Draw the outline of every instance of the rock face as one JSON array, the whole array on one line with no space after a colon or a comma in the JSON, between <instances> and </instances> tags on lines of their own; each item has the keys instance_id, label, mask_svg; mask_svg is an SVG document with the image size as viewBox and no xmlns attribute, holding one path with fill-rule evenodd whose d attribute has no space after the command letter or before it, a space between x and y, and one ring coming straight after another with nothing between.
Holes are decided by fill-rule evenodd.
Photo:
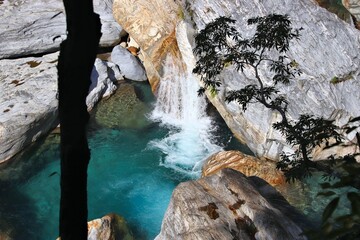
<instances>
[{"instance_id":1,"label":"rock face","mask_svg":"<svg viewBox=\"0 0 360 240\"><path fill-rule=\"evenodd\" d=\"M300 114L309 114L337 119L337 124L344 124L351 116L360 116L360 109L357 105L360 100L358 92L360 88L360 60L359 55L360 47L360 32L331 13L320 7L313 1L308 0L290 1L281 0L271 1L235 1L227 0L219 2L206 0L182 1L177 1L181 9L174 5L174 1L157 0L145 1L138 1L136 7L123 7L128 5L126 0L115 0L113 9L117 20L137 42L147 57L144 58L145 64L153 90L156 90L158 80L162 72L158 61L165 58L167 52L156 51L150 46L163 46L156 49L166 49L165 46L177 46L180 50L183 60L189 68L194 68L195 58L191 50L194 42L193 32L203 29L206 24L220 16L228 16L237 20L236 25L243 37L249 36L254 31L246 24L247 18L274 13L288 14L295 28L304 28L299 41L292 41L287 57L296 61L304 73L289 85L280 87L280 93L286 96L290 103L288 115L290 119L297 119ZM272 124L281 119L278 115L259 104L251 104L245 114L236 102L226 103L224 99L227 91L239 89L255 81L251 72L246 70L244 75L229 65L219 77L223 84L219 93L215 96L208 95L209 99L217 109L237 138L246 143L257 156L277 160L281 152L285 151L292 152L291 146L287 145L281 134L272 128ZM259 73L265 81L265 85L272 85L271 76L267 70L262 68ZM148 5L157 7L150 18ZM156 34L150 34L150 29L157 23ZM331 84L333 78L341 80ZM156 13L166 13L159 17Z\"/></svg>"},{"instance_id":2,"label":"rock face","mask_svg":"<svg viewBox=\"0 0 360 240\"><path fill-rule=\"evenodd\" d=\"M65 12L62 0L7 0L1 2L0 21L0 59L5 58L12 58L27 55L52 52L59 49L59 45L66 37L66 31ZM103 47L116 45L120 40L121 34L124 34L121 27L114 21L112 14L111 1L97 0L94 3L94 9L100 15L102 26L102 36L99 44Z\"/></svg>"},{"instance_id":3,"label":"rock face","mask_svg":"<svg viewBox=\"0 0 360 240\"><path fill-rule=\"evenodd\" d=\"M257 239L261 240L266 239L295 239L307 239L301 235L302 231L300 227L291 219L304 220L286 201L286 200L269 185L265 183L258 178L249 179L239 172L231 169L225 169L213 175L195 181L191 181L179 184L174 191L170 203L163 220L160 234L156 238L156 240L175 239L190 240L199 239L203 240L234 239Z\"/></svg>"},{"instance_id":4,"label":"rock face","mask_svg":"<svg viewBox=\"0 0 360 240\"><path fill-rule=\"evenodd\" d=\"M134 239L131 232L123 218L115 214L108 214L100 219L96 219L88 222L88 240L119 240L117 239L126 240L132 240Z\"/></svg>"},{"instance_id":5,"label":"rock face","mask_svg":"<svg viewBox=\"0 0 360 240\"><path fill-rule=\"evenodd\" d=\"M176 51L175 28L176 25L182 12L180 6L175 3L175 1L165 0L138 1L135 2L127 0L114 0L113 9L113 13L115 18L119 23L140 46L148 79L152 86L153 91L156 91L159 79L162 72L161 62L165 59L167 52Z\"/></svg>"},{"instance_id":6,"label":"rock face","mask_svg":"<svg viewBox=\"0 0 360 240\"><path fill-rule=\"evenodd\" d=\"M30 143L35 141L42 135L57 125L57 101L56 97L57 89L57 74L56 65L58 54L55 53L37 58L23 58L15 60L1 60L0 63L0 154L0 162L7 160Z\"/></svg>"},{"instance_id":7,"label":"rock face","mask_svg":"<svg viewBox=\"0 0 360 240\"><path fill-rule=\"evenodd\" d=\"M275 163L268 161L264 160L248 155L244 154L239 151L223 151L214 154L209 157L205 162L202 169L202 176L208 176L213 174L225 168L230 168L239 171L247 176L255 176L265 180L270 184L274 186L284 184L286 180L282 172L276 169Z\"/></svg>"}]
</instances>

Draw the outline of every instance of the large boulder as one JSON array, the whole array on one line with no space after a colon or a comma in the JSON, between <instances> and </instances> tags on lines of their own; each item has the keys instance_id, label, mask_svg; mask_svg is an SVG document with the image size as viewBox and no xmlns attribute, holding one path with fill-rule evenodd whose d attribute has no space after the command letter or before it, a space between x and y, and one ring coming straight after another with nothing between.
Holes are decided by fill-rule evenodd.
<instances>
[{"instance_id":1,"label":"large boulder","mask_svg":"<svg viewBox=\"0 0 360 240\"><path fill-rule=\"evenodd\" d=\"M113 48L111 55L111 62L112 62L119 66L120 70L124 77L131 80L140 81L146 81L147 79L146 73L140 61L132 54L126 49L119 45Z\"/></svg>"},{"instance_id":2,"label":"large boulder","mask_svg":"<svg viewBox=\"0 0 360 240\"><path fill-rule=\"evenodd\" d=\"M57 108L58 102L56 98L57 90L57 71L56 67L58 52L40 57L32 57L13 60L0 60L0 157L0 162L5 161L29 144L34 141L57 125Z\"/></svg>"},{"instance_id":3,"label":"large boulder","mask_svg":"<svg viewBox=\"0 0 360 240\"><path fill-rule=\"evenodd\" d=\"M189 240L197 239L206 240L231 239L256 239L260 240L271 239L283 240L294 239L307 239L302 233L302 228L306 226L306 220L292 207L287 202L275 189L258 178L248 178L241 173L231 169L224 169L215 174L195 181L191 181L182 183L177 186L174 191L163 220L160 234L156 238L156 240L174 239ZM296 219L300 222L298 224L292 219Z\"/></svg>"},{"instance_id":4,"label":"large boulder","mask_svg":"<svg viewBox=\"0 0 360 240\"><path fill-rule=\"evenodd\" d=\"M276 163L262 159L257 158L253 156L247 155L239 151L220 151L222 152L215 153L206 159L204 164L202 168L202 176L208 176L213 174L225 168L230 168L239 171L247 176L256 176L266 181L273 186L281 185L285 184L286 180L284 174L280 170L276 169Z\"/></svg>"},{"instance_id":5,"label":"large boulder","mask_svg":"<svg viewBox=\"0 0 360 240\"><path fill-rule=\"evenodd\" d=\"M285 95L290 103L288 109L288 117L295 120L302 114L310 114L327 118L336 119L337 124L345 124L351 117L360 116L360 109L358 105L360 98L358 92L360 88L360 60L359 56L360 32L349 24L341 20L335 15L322 8L314 1L308 0L290 1L286 0L264 1L237 1L225 0L220 2L207 0L179 1L180 9L170 0L139 1L136 7L126 7L125 0L114 0L114 10L115 18L134 38L146 54L144 61L147 70L158 69L155 74L150 74L149 79L155 92L161 74L165 71L159 65L159 60L164 59L168 52L154 51L152 46L161 46L156 49L166 49L169 45L178 47L183 60L189 70L194 69L196 58L192 52L195 32L204 28L206 24L220 16L227 16L237 20L236 27L245 38L254 32L253 27L247 26L247 19L256 16L262 16L272 13L288 14L295 28L302 28L300 40L292 41L287 56L297 62L303 73L289 85L280 87L280 94ZM227 103L225 99L226 92L239 89L249 84L256 83L251 72L245 69L245 75L229 65L219 76L222 86L218 95L208 94L208 98L216 108L237 138L246 143L257 156L277 160L282 152L291 152L292 148L280 133L272 128L273 123L279 121L280 117L276 112L271 111L260 104L250 104L246 112L235 102ZM267 85L272 84L271 75L267 69L262 68L258 70ZM148 34L156 22L156 35ZM157 13L164 13L159 21ZM150 10L156 13L148 18ZM350 141L355 135L349 135Z\"/></svg>"},{"instance_id":6,"label":"large boulder","mask_svg":"<svg viewBox=\"0 0 360 240\"><path fill-rule=\"evenodd\" d=\"M7 0L1 2L0 21L0 59L5 58L11 58L49 52L58 50L60 44L66 37L66 29L65 12L62 0ZM114 19L112 15L112 7L110 1L98 0L94 0L94 9L100 16L102 27L102 36L100 40L100 46L106 47L116 45L120 40L121 34L125 34L122 29Z\"/></svg>"}]
</instances>

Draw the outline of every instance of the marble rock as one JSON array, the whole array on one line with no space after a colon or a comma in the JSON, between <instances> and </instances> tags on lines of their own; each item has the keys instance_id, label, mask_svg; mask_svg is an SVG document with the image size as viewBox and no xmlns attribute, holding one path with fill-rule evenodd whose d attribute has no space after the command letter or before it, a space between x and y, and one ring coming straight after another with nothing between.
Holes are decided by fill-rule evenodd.
<instances>
[{"instance_id":1,"label":"marble rock","mask_svg":"<svg viewBox=\"0 0 360 240\"><path fill-rule=\"evenodd\" d=\"M112 52L111 55L111 62L112 62L119 66L121 72L124 77L131 80L138 81L145 81L147 80L147 76L144 68L139 59L132 54L126 49L119 45L114 47Z\"/></svg>"},{"instance_id":2,"label":"marble rock","mask_svg":"<svg viewBox=\"0 0 360 240\"><path fill-rule=\"evenodd\" d=\"M66 27L65 12L62 0L6 0L0 3L1 10L0 15L0 59L7 58L12 58L52 52L59 50L59 45L66 37ZM112 16L112 8L111 1L94 0L94 10L100 15L102 26L102 36L100 42L100 46L104 47L113 46L120 42L121 35L126 34Z\"/></svg>"},{"instance_id":3,"label":"marble rock","mask_svg":"<svg viewBox=\"0 0 360 240\"><path fill-rule=\"evenodd\" d=\"M98 57L95 61L94 67L91 74L91 84L89 89L89 93L86 99L86 103L89 111L91 111L97 102L104 98L110 97L117 89L116 82L123 79L123 78L119 69L118 66L113 63L100 60Z\"/></svg>"},{"instance_id":4,"label":"marble rock","mask_svg":"<svg viewBox=\"0 0 360 240\"><path fill-rule=\"evenodd\" d=\"M256 177L248 178L241 173L232 169L223 169L215 174L197 180L185 182L178 185L173 192L170 202L162 223L161 231L155 240L164 240L173 239L190 240L199 239L203 240L232 239L256 239L260 240L271 239L307 239L302 234L303 230L306 226L306 220L292 207L287 202L274 188L262 180Z\"/></svg>"},{"instance_id":5,"label":"marble rock","mask_svg":"<svg viewBox=\"0 0 360 240\"><path fill-rule=\"evenodd\" d=\"M0 61L0 162L5 161L29 144L35 141L41 136L45 134L57 124L57 108L58 102L56 98L57 90L57 71L56 67L58 52L40 57L33 57L10 60L4 59Z\"/></svg>"},{"instance_id":6,"label":"marble rock","mask_svg":"<svg viewBox=\"0 0 360 240\"><path fill-rule=\"evenodd\" d=\"M231 168L235 170L239 171L247 176L256 176L266 181L273 186L285 184L286 180L284 175L281 171L276 169L276 164L273 162L257 158L253 156L247 155L239 151L220 151L222 152L215 153L206 159L202 168L202 176L208 176L217 172L225 168Z\"/></svg>"}]
</instances>

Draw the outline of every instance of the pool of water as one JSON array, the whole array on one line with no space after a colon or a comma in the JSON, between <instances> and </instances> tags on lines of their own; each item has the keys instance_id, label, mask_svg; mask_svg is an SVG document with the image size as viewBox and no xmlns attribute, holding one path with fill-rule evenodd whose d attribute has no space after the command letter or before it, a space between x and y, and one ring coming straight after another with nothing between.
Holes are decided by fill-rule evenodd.
<instances>
[{"instance_id":1,"label":"pool of water","mask_svg":"<svg viewBox=\"0 0 360 240\"><path fill-rule=\"evenodd\" d=\"M162 219L170 199L172 191L179 182L196 177L193 172L179 171L163 163L169 153L149 143L158 142L178 132L177 129L155 122L148 121L139 127L115 127L109 128L95 122L93 118L89 128L89 143L91 150L91 159L88 170L88 198L89 220L101 217L109 213L117 213L125 218L137 239L153 239L159 233ZM50 134L47 138L35 144L7 164L0 166L0 232L7 232L17 240L44 240L55 239L58 235L58 223L60 191L59 181L60 179L59 134ZM221 120L214 115L216 129L213 133L214 140L220 148L242 148L243 146L237 142ZM149 113L152 109L153 98L149 92L149 86L143 84L133 83L146 103ZM189 154L185 149L176 154Z\"/></svg>"}]
</instances>

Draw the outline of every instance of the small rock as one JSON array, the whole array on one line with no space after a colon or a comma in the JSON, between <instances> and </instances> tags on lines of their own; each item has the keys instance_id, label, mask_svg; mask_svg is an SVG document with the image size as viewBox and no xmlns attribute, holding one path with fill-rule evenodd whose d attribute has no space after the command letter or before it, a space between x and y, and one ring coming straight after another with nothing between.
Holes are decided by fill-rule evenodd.
<instances>
[{"instance_id":1,"label":"small rock","mask_svg":"<svg viewBox=\"0 0 360 240\"><path fill-rule=\"evenodd\" d=\"M224 169L214 174L195 181L190 181L179 184L174 191L163 220L160 234L154 240L162 240L177 239L188 240L199 239L203 240L234 239L256 239L260 240L271 239L284 239L301 240L306 238L302 233L302 228L295 221L300 219L305 222L304 217L293 208L287 202L275 189L265 182L258 178L254 179L248 178L241 173L231 169Z\"/></svg>"}]
</instances>

